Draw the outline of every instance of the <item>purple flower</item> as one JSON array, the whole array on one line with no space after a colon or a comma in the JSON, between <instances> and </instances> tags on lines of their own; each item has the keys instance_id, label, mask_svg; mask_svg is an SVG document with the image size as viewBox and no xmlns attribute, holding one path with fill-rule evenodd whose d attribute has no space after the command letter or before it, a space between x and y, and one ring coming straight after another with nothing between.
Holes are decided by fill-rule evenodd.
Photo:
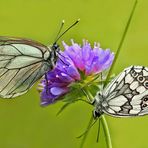
<instances>
[{"instance_id":1,"label":"purple flower","mask_svg":"<svg viewBox=\"0 0 148 148\"><path fill-rule=\"evenodd\" d=\"M41 97L41 105L47 105L53 103L61 96L69 92L70 88L70 84L77 81L81 81L82 77L82 73L85 76L97 74L110 67L112 63L114 58L114 54L108 49L104 50L100 48L100 45L96 43L94 44L94 48L92 49L89 43L85 40L83 41L83 45L82 47L76 43L72 40L72 45L68 46L64 41L63 44L65 50L60 52L59 58L56 64L55 68L47 73L47 78L42 80L41 85L43 89L42 88Z\"/></svg>"}]
</instances>

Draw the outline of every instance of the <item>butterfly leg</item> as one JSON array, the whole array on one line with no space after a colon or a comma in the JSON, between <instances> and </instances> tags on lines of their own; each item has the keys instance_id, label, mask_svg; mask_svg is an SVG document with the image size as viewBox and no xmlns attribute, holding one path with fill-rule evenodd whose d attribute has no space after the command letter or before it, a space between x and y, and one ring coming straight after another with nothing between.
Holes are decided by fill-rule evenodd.
<instances>
[{"instance_id":1,"label":"butterfly leg","mask_svg":"<svg viewBox=\"0 0 148 148\"><path fill-rule=\"evenodd\" d=\"M48 83L47 73L45 73L45 77L46 85L46 93L49 94Z\"/></svg>"},{"instance_id":2,"label":"butterfly leg","mask_svg":"<svg viewBox=\"0 0 148 148\"><path fill-rule=\"evenodd\" d=\"M98 118L99 122L98 120L99 123L97 135L97 137L96 141L99 142L100 134L100 120L101 122L100 118Z\"/></svg>"}]
</instances>

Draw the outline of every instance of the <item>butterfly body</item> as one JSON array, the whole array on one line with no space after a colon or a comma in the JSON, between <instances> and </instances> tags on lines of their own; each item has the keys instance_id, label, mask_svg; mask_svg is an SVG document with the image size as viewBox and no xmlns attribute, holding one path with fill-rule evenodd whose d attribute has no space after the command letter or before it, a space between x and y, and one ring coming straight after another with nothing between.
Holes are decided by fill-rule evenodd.
<instances>
[{"instance_id":1,"label":"butterfly body","mask_svg":"<svg viewBox=\"0 0 148 148\"><path fill-rule=\"evenodd\" d=\"M29 90L37 80L41 78L45 73L53 68L56 62L58 55L57 57L57 52L60 50L58 45L54 44L50 47L48 47L38 42L27 39L10 37L0 37L0 97L5 98L12 98L23 94Z\"/></svg>"},{"instance_id":2,"label":"butterfly body","mask_svg":"<svg viewBox=\"0 0 148 148\"><path fill-rule=\"evenodd\" d=\"M132 66L127 68L111 81L103 91L97 93L97 94L94 101L95 108L94 113L94 117L97 117L104 113L105 113L112 116L119 117L123 117L140 116L148 114L148 68L143 66Z\"/></svg>"}]
</instances>

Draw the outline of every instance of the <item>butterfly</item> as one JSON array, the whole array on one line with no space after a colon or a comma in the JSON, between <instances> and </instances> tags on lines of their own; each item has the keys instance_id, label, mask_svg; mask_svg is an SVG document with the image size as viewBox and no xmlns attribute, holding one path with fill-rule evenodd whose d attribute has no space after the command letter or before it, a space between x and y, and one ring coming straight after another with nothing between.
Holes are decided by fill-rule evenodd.
<instances>
[{"instance_id":1,"label":"butterfly","mask_svg":"<svg viewBox=\"0 0 148 148\"><path fill-rule=\"evenodd\" d=\"M105 113L112 116L119 117L123 117L142 116L148 114L148 67L140 66L130 66L123 71L110 82L103 90L103 91L98 92L95 98L93 103L95 107L94 112L94 118L99 117L104 113Z\"/></svg>"},{"instance_id":2,"label":"butterfly","mask_svg":"<svg viewBox=\"0 0 148 148\"><path fill-rule=\"evenodd\" d=\"M25 93L32 87L34 83L38 80L44 75L46 76L46 72L52 70L56 63L60 49L58 45L56 44L57 40L71 28L79 22L79 20L78 20L68 28L60 35L60 32L63 26L64 22L65 21L63 21L54 44L51 46L46 46L39 42L28 39L21 38L9 37L0 36L0 97L5 98L11 98L16 97Z\"/></svg>"},{"instance_id":3,"label":"butterfly","mask_svg":"<svg viewBox=\"0 0 148 148\"><path fill-rule=\"evenodd\" d=\"M30 87L48 71L50 71L54 66L56 62L57 58L57 54L60 49L57 44L52 45L54 46L48 47L38 42L28 39L19 38L7 37L0 37L0 97L5 98L10 98L18 96L23 94L27 92Z\"/></svg>"}]
</instances>

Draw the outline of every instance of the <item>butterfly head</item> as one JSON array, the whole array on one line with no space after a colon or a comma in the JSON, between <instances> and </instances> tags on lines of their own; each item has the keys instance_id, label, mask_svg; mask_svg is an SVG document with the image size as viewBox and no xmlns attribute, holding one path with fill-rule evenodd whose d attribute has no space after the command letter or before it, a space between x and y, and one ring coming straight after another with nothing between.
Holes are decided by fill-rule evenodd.
<instances>
[{"instance_id":1,"label":"butterfly head","mask_svg":"<svg viewBox=\"0 0 148 148\"><path fill-rule=\"evenodd\" d=\"M56 43L55 42L52 46L52 53L53 53L55 57L57 57L60 50L60 48L58 44Z\"/></svg>"},{"instance_id":2,"label":"butterfly head","mask_svg":"<svg viewBox=\"0 0 148 148\"><path fill-rule=\"evenodd\" d=\"M51 47L50 50L51 48L50 54L47 60L51 63L51 67L52 69L55 65L58 57L58 52L59 54L60 49L58 44L54 43Z\"/></svg>"}]
</instances>

